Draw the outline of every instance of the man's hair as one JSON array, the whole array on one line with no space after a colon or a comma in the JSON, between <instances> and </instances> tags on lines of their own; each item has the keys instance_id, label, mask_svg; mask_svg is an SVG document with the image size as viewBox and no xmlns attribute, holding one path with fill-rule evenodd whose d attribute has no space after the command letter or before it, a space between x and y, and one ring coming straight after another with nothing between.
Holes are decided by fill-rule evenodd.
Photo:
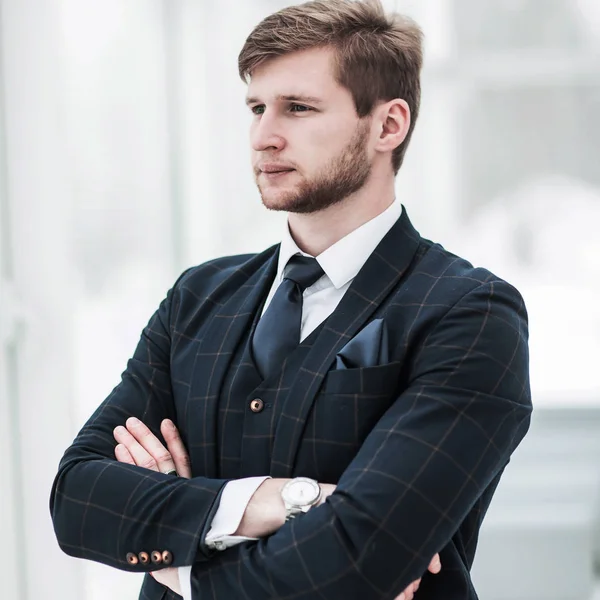
<instances>
[{"instance_id":1,"label":"man's hair","mask_svg":"<svg viewBox=\"0 0 600 600\"><path fill-rule=\"evenodd\" d=\"M380 0L315 0L285 8L267 17L257 25L248 37L240 53L238 62L240 77L247 83L255 68L267 60L294 52L319 47L332 47L335 52L335 76L337 81L352 93L358 116L362 118L370 114L377 103L399 98L407 101L411 114L411 124L405 140L393 151L392 164L395 174L400 168L418 116L421 95L420 74L423 58L421 29L413 20L398 14L386 14Z\"/></svg>"}]
</instances>

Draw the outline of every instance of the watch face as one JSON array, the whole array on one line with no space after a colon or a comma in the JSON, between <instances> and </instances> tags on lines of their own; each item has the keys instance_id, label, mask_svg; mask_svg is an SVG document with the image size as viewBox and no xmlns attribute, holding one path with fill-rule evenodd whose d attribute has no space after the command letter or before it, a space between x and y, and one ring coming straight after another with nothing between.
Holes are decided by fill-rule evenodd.
<instances>
[{"instance_id":1,"label":"watch face","mask_svg":"<svg viewBox=\"0 0 600 600\"><path fill-rule=\"evenodd\" d=\"M285 491L285 498L290 503L297 506L306 506L311 504L318 498L320 491L318 484L311 480L302 478L291 480L286 486Z\"/></svg>"}]
</instances>

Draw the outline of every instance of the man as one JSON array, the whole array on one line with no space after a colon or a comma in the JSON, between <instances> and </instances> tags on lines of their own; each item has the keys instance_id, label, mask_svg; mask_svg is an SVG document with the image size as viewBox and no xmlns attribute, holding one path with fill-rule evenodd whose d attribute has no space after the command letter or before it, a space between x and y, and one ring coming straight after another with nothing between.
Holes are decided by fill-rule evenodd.
<instances>
[{"instance_id":1,"label":"man","mask_svg":"<svg viewBox=\"0 0 600 600\"><path fill-rule=\"evenodd\" d=\"M257 255L225 257L188 270L178 279L150 321L120 383L81 430L61 462L52 492L51 510L57 537L64 552L127 570L154 573L145 578L141 598L174 598L177 592L195 600L242 598L368 599L393 598L454 599L477 598L469 575L481 523L503 470L528 428L531 409L528 374L527 317L521 296L511 285L420 237L394 193L394 184L417 118L420 96L421 32L410 20L384 14L379 1L322 0L284 9L261 22L249 36L239 57L240 74L248 83L253 167L265 207L290 213L281 243Z\"/></svg>"}]
</instances>

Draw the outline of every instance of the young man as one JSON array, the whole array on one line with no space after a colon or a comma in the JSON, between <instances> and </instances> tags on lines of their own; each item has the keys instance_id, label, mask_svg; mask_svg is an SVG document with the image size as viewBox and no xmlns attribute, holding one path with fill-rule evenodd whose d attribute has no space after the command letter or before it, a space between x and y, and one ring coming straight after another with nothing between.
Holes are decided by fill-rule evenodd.
<instances>
[{"instance_id":1,"label":"young man","mask_svg":"<svg viewBox=\"0 0 600 600\"><path fill-rule=\"evenodd\" d=\"M153 572L144 582L140 598L174 598L175 591L195 600L242 598L373 599L403 597L445 600L477 598L470 577L479 528L505 465L527 430L531 409L528 376L527 317L521 296L511 285L420 237L394 193L394 182L417 118L420 97L421 33L409 19L385 15L379 1L322 0L284 9L261 22L250 35L239 57L240 74L248 83L247 103L253 114L250 135L255 176L265 207L290 213L281 243L259 254L221 258L184 272L150 321L120 383L83 428L61 462L52 492L51 511L59 543L65 552L127 570Z\"/></svg>"}]
</instances>

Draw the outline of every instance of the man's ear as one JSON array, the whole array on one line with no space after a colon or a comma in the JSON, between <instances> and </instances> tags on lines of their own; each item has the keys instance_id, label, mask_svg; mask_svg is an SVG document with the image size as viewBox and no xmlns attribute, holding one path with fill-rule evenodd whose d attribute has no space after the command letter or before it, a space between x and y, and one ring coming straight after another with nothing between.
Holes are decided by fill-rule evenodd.
<instances>
[{"instance_id":1,"label":"man's ear","mask_svg":"<svg viewBox=\"0 0 600 600\"><path fill-rule=\"evenodd\" d=\"M408 133L411 121L410 109L407 102L401 99L394 99L384 104L377 109L380 126L380 134L374 150L382 152L390 152L402 144Z\"/></svg>"}]
</instances>

